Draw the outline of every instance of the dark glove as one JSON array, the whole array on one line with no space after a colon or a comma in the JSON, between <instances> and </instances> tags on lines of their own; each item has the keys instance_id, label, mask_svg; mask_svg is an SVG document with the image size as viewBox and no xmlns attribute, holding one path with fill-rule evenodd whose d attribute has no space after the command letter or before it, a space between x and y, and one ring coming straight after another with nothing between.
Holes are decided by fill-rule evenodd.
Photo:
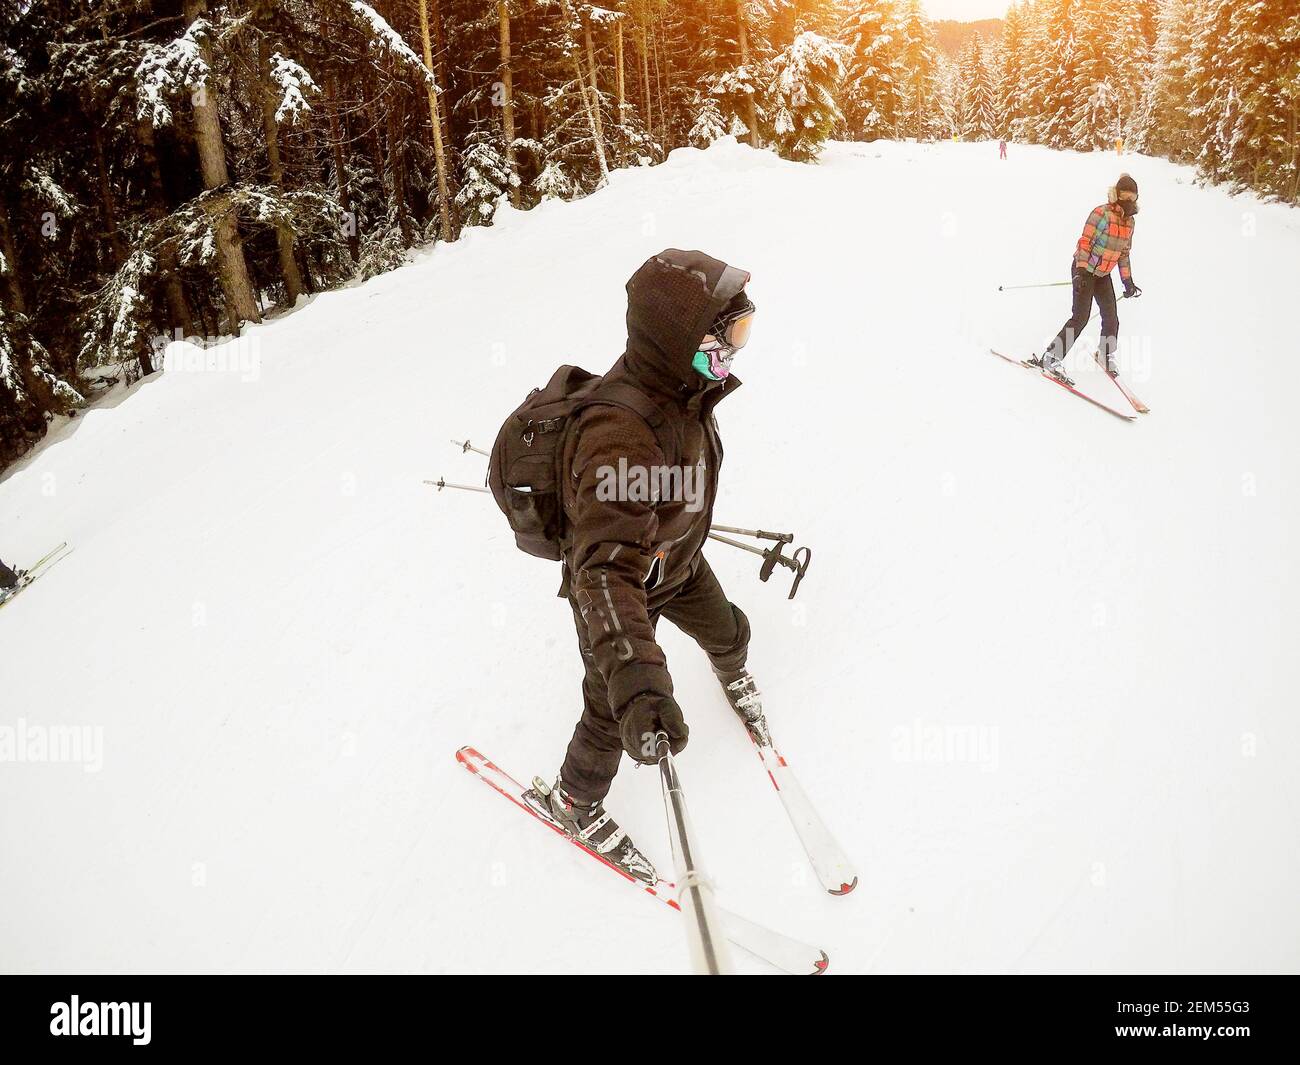
<instances>
[{"instance_id":1,"label":"dark glove","mask_svg":"<svg viewBox=\"0 0 1300 1065\"><path fill-rule=\"evenodd\" d=\"M678 703L671 697L650 693L644 693L633 698L626 706L619 720L620 734L624 749L634 760L647 764L656 764L658 760L655 751L655 734L661 730L668 736L671 753L676 755L686 746L689 732Z\"/></svg>"},{"instance_id":2,"label":"dark glove","mask_svg":"<svg viewBox=\"0 0 1300 1065\"><path fill-rule=\"evenodd\" d=\"M1124 294L1125 298L1137 298L1142 294L1142 290L1129 278L1124 281Z\"/></svg>"},{"instance_id":3,"label":"dark glove","mask_svg":"<svg viewBox=\"0 0 1300 1065\"><path fill-rule=\"evenodd\" d=\"M1072 288L1074 292L1079 293L1087 284L1091 283L1092 275L1086 269L1082 268L1076 263L1072 272Z\"/></svg>"}]
</instances>

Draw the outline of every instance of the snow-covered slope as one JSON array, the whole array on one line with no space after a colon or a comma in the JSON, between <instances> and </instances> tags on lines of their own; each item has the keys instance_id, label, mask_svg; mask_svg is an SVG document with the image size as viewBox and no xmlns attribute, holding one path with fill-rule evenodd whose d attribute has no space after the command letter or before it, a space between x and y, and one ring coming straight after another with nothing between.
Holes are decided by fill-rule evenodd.
<instances>
[{"instance_id":1,"label":"snow-covered slope","mask_svg":"<svg viewBox=\"0 0 1300 1065\"><path fill-rule=\"evenodd\" d=\"M7 970L680 971L686 950L672 915L638 898L482 787L453 762L455 748L472 742L517 775L554 774L578 712L580 666L555 567L519 554L487 497L423 487L424 476L475 482L481 462L450 447L451 436L487 444L506 411L563 360L602 370L621 350L624 280L663 246L699 247L752 271L760 325L736 367L747 384L719 410L727 451L719 520L796 531L815 556L797 601L756 579L756 560L720 545L709 557L756 630L752 657L778 741L862 873L861 887L841 900L822 894L740 728L727 716L701 654L666 623L660 630L693 732L680 766L707 861L732 909L828 948L837 971L1294 970L1300 966L1297 592L1299 389L1293 325L1300 213L1191 184L1190 171L1156 160L1014 148L1002 164L993 145L832 145L820 166L799 166L726 142L616 179L589 200L512 216L400 270L247 332L241 358L160 376L113 409L93 411L0 484L0 557L22 564L65 538L76 551L0 614L0 727L90 726L102 739L102 765L0 763L0 967ZM1027 355L1067 316L1067 288L998 294L998 284L1062 280L1080 225L1123 166L1139 179L1143 205L1132 263L1145 297L1121 304L1127 370L1154 413L1127 425L986 352L990 345ZM669 867L657 776L624 766L609 802L640 844ZM1123 403L1080 350L1070 360L1086 389Z\"/></svg>"}]
</instances>

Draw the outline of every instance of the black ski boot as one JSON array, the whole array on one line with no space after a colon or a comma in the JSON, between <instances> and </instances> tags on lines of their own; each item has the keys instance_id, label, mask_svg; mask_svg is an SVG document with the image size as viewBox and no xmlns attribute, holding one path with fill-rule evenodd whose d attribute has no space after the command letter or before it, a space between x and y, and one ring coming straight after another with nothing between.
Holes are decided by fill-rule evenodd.
<instances>
[{"instance_id":1,"label":"black ski boot","mask_svg":"<svg viewBox=\"0 0 1300 1065\"><path fill-rule=\"evenodd\" d=\"M538 777L534 777L532 786L523 798L542 815L584 846L639 880L653 886L658 878L652 863L640 852L627 835L604 809L602 803L583 804L567 794L558 778L552 787Z\"/></svg>"},{"instance_id":2,"label":"black ski boot","mask_svg":"<svg viewBox=\"0 0 1300 1065\"><path fill-rule=\"evenodd\" d=\"M742 669L734 672L726 673L715 671L729 704L745 726L754 742L760 746L771 746L771 740L762 704L762 697L755 680L748 670Z\"/></svg>"}]
</instances>

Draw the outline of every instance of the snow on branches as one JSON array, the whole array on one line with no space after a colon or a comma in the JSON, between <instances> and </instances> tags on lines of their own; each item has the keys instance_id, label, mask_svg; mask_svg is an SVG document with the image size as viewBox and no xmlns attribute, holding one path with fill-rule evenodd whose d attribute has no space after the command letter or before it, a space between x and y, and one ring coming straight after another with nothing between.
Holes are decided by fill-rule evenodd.
<instances>
[{"instance_id":1,"label":"snow on branches","mask_svg":"<svg viewBox=\"0 0 1300 1065\"><path fill-rule=\"evenodd\" d=\"M441 92L432 75L422 61L404 40L374 8L363 0L350 0L349 7L356 20L368 37L368 44L371 50L389 55L404 69L418 77L437 92Z\"/></svg>"},{"instance_id":2,"label":"snow on branches","mask_svg":"<svg viewBox=\"0 0 1300 1065\"><path fill-rule=\"evenodd\" d=\"M210 70L203 58L201 41L212 30L207 20L199 19L189 25L183 35L165 44L150 46L135 70L137 93L137 116L142 119L148 118L157 129L171 124L173 118L170 103L183 94L196 92L206 83Z\"/></svg>"},{"instance_id":3,"label":"snow on branches","mask_svg":"<svg viewBox=\"0 0 1300 1065\"><path fill-rule=\"evenodd\" d=\"M804 31L772 62L776 76L773 127L778 152L784 158L800 161L814 160L842 117L837 98L840 85L845 75L846 46L809 31Z\"/></svg>"},{"instance_id":4,"label":"snow on branches","mask_svg":"<svg viewBox=\"0 0 1300 1065\"><path fill-rule=\"evenodd\" d=\"M281 98L275 113L276 122L295 126L298 119L311 111L307 98L320 90L306 69L277 51L270 56L270 77L279 90Z\"/></svg>"}]
</instances>

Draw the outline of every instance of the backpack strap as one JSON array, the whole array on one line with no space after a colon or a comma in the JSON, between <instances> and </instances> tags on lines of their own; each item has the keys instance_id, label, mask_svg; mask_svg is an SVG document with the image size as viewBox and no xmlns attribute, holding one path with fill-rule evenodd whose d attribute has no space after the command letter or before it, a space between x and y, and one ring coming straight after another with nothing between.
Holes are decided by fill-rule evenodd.
<instances>
[{"instance_id":1,"label":"backpack strap","mask_svg":"<svg viewBox=\"0 0 1300 1065\"><path fill-rule=\"evenodd\" d=\"M675 465L680 462L680 443L663 410L643 392L631 384L621 381L605 382L596 387L584 406L604 403L628 409L640 416L649 426L653 432L668 464Z\"/></svg>"}]
</instances>

